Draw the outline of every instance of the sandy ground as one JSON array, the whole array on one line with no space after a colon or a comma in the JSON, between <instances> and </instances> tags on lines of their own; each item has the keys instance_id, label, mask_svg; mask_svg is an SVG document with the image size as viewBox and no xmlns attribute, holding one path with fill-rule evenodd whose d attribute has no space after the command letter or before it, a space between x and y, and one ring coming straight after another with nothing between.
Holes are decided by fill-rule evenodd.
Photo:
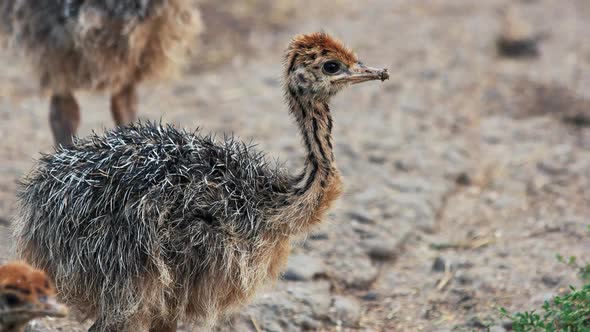
<instances>
[{"instance_id":1,"label":"sandy ground","mask_svg":"<svg viewBox=\"0 0 590 332\"><path fill-rule=\"evenodd\" d=\"M368 65L390 67L391 81L355 87L337 97L334 103L336 158L344 176L347 191L321 227L295 247L284 279L258 296L257 301L218 326L218 331L485 331L490 324L495 332L510 329L497 315L499 305L514 310L537 308L546 299L580 283L575 272L556 261L555 254L584 256L590 249L586 226L590 221L590 128L584 120L590 117L590 2L583 0L560 1L544 0L444 0L414 1L386 0L356 1L348 0L320 1L306 2L305 9L283 0L273 8L264 1L253 1L249 12L230 0L224 8L204 0L209 29L200 53L180 80L141 88L141 116L221 134L232 132L245 140L254 139L261 149L297 168L304 157L295 130L283 104L280 83L282 50L292 34L323 29L344 39ZM36 82L27 75L23 65L4 53L0 58L0 216L9 220L16 208L15 182L28 171L40 152L51 152L51 138L47 122L47 100L36 93ZM543 35L539 57L519 60L500 58L493 45L502 25L500 14L509 2L519 7L535 33ZM112 126L106 96L80 93L83 116L81 135ZM33 330L80 331L89 324L65 320L36 322ZM1 227L0 257L11 259L13 242L8 227Z\"/></svg>"}]
</instances>

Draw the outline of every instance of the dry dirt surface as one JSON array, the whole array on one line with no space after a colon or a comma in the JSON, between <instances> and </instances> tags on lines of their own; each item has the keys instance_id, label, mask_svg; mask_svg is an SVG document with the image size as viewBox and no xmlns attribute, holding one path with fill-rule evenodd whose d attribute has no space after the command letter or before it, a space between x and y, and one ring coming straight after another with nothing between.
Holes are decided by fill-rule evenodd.
<instances>
[{"instance_id":1,"label":"dry dirt surface","mask_svg":"<svg viewBox=\"0 0 590 332\"><path fill-rule=\"evenodd\" d=\"M346 184L346 192L322 226L295 246L283 279L258 296L257 301L218 326L218 331L485 331L488 323L495 332L511 329L497 314L499 305L511 310L537 309L545 299L581 284L574 271L555 260L556 254L584 256L590 249L586 226L590 223L590 2L586 0L555 1L549 0L431 0L427 1L387 0L358 1L348 0L298 2L259 0L217 2L201 0L208 28L202 47L184 76L175 81L141 88L141 116L220 134L231 132L245 140L255 139L260 148L292 167L300 167L303 156L296 130L283 105L280 80L282 51L291 34L325 29L346 41L369 65L390 67L391 81L354 87L336 98L334 105L336 156ZM25 67L5 53L0 58L0 216L9 221L16 208L16 181L29 170L40 152L51 152L46 98L37 94L36 83L27 76ZM494 44L502 25L501 14L508 4L516 5L539 38L539 57L508 59L498 56ZM84 122L80 135L112 126L106 96L80 94ZM65 320L36 322L33 331L80 331L89 325ZM1 258L11 259L13 242L8 226L1 226ZM182 331L196 330L187 326Z\"/></svg>"}]
</instances>

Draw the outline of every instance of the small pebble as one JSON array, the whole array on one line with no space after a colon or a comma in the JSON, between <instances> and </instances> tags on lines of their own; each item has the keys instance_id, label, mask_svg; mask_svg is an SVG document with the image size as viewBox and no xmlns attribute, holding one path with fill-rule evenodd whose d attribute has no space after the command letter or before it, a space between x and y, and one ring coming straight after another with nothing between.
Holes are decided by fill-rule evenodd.
<instances>
[{"instance_id":1,"label":"small pebble","mask_svg":"<svg viewBox=\"0 0 590 332\"><path fill-rule=\"evenodd\" d=\"M560 284L561 278L557 276L545 275L541 278L541 279L544 285L551 288L555 287Z\"/></svg>"},{"instance_id":2,"label":"small pebble","mask_svg":"<svg viewBox=\"0 0 590 332\"><path fill-rule=\"evenodd\" d=\"M362 209L357 209L353 211L348 211L347 216L356 221L362 224L372 224L374 223L374 219L370 212L366 210Z\"/></svg>"},{"instance_id":3,"label":"small pebble","mask_svg":"<svg viewBox=\"0 0 590 332\"><path fill-rule=\"evenodd\" d=\"M283 279L291 281L306 281L310 280L314 277L325 273L325 268L322 260L317 258L302 254L295 254L297 255L292 255L289 259L285 273L283 275Z\"/></svg>"},{"instance_id":4,"label":"small pebble","mask_svg":"<svg viewBox=\"0 0 590 332\"><path fill-rule=\"evenodd\" d=\"M376 292L370 291L366 293L366 294L361 297L362 300L367 301L376 301L379 297L379 296Z\"/></svg>"},{"instance_id":5,"label":"small pebble","mask_svg":"<svg viewBox=\"0 0 590 332\"><path fill-rule=\"evenodd\" d=\"M313 232L309 237L310 240L316 240L314 241L322 240L326 240L330 238L326 232Z\"/></svg>"},{"instance_id":6,"label":"small pebble","mask_svg":"<svg viewBox=\"0 0 590 332\"><path fill-rule=\"evenodd\" d=\"M316 331L320 329L321 327L321 323L318 321L309 317L304 317L300 323L301 326L303 330L312 331Z\"/></svg>"},{"instance_id":7,"label":"small pebble","mask_svg":"<svg viewBox=\"0 0 590 332\"><path fill-rule=\"evenodd\" d=\"M432 267L432 271L437 272L444 272L446 264L444 259L439 256L440 257L436 257L433 263Z\"/></svg>"},{"instance_id":8,"label":"small pebble","mask_svg":"<svg viewBox=\"0 0 590 332\"><path fill-rule=\"evenodd\" d=\"M514 322L511 320L503 320L501 326L507 331L512 331L513 329Z\"/></svg>"},{"instance_id":9,"label":"small pebble","mask_svg":"<svg viewBox=\"0 0 590 332\"><path fill-rule=\"evenodd\" d=\"M457 274L455 277L455 279L459 284L464 285L469 285L473 283L473 278L467 274L461 273L462 274Z\"/></svg>"},{"instance_id":10,"label":"small pebble","mask_svg":"<svg viewBox=\"0 0 590 332\"><path fill-rule=\"evenodd\" d=\"M528 23L520 12L516 10L516 6L506 10L501 34L497 41L497 48L500 55L507 57L535 57L539 55L538 42L541 40L535 34L531 25Z\"/></svg>"},{"instance_id":11,"label":"small pebble","mask_svg":"<svg viewBox=\"0 0 590 332\"><path fill-rule=\"evenodd\" d=\"M376 261L380 261L385 262L392 261L396 259L398 255L398 251L393 242L393 241L384 240L380 239L371 239L364 242L364 246L366 247L367 253L370 258Z\"/></svg>"},{"instance_id":12,"label":"small pebble","mask_svg":"<svg viewBox=\"0 0 590 332\"><path fill-rule=\"evenodd\" d=\"M338 266L334 266L338 271L333 275L343 284L349 288L361 290L368 290L375 281L379 273L379 271L371 262L368 258L354 257L356 258L350 258L339 262Z\"/></svg>"},{"instance_id":13,"label":"small pebble","mask_svg":"<svg viewBox=\"0 0 590 332\"><path fill-rule=\"evenodd\" d=\"M460 173L456 178L455 181L457 185L466 186L470 186L472 182L471 179L468 174L464 173Z\"/></svg>"},{"instance_id":14,"label":"small pebble","mask_svg":"<svg viewBox=\"0 0 590 332\"><path fill-rule=\"evenodd\" d=\"M341 296L334 296L331 310L331 320L336 323L341 322L345 325L349 326L355 324L359 321L361 313L361 308L359 304L355 301L345 297Z\"/></svg>"}]
</instances>

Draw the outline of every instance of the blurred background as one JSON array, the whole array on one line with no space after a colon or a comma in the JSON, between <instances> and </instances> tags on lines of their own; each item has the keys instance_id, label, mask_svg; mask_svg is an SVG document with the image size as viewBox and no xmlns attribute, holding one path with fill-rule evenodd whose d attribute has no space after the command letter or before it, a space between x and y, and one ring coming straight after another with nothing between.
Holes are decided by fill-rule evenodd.
<instances>
[{"instance_id":1,"label":"blurred background","mask_svg":"<svg viewBox=\"0 0 590 332\"><path fill-rule=\"evenodd\" d=\"M512 324L497 313L500 306L512 311L539 308L545 300L583 283L577 272L556 260L556 254L583 257L590 249L587 227L590 217L590 2L586 0L419 0L305 0L299 1L277 0L198 0L206 29L184 74L173 81L141 85L140 117L220 134L232 133L245 140L255 140L260 148L291 167L299 167L303 159L302 148L281 96L282 53L292 34L324 30L344 40L367 65L389 68L392 80L348 89L334 100L336 157L345 181L345 194L320 228L296 245L283 280L259 295L256 302L217 327L219 331L446 331L509 331ZM47 119L48 98L39 94L37 81L28 74L26 66L6 52L0 52L0 221L0 256L5 260L12 257L9 221L16 210L16 181L28 171L37 157L52 150L52 139ZM113 126L106 95L79 93L82 116L81 136ZM38 330L81 331L88 326L64 320L36 322Z\"/></svg>"}]
</instances>

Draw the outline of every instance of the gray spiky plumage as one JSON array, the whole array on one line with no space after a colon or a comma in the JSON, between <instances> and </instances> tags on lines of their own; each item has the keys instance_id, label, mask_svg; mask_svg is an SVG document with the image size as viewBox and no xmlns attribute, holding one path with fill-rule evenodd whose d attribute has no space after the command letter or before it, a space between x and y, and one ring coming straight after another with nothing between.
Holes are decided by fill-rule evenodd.
<instances>
[{"instance_id":1,"label":"gray spiky plumage","mask_svg":"<svg viewBox=\"0 0 590 332\"><path fill-rule=\"evenodd\" d=\"M250 147L229 137L217 142L211 137L148 122L130 126L80 140L73 147L60 149L54 154L44 155L39 161L39 167L23 182L20 196L25 210L26 228L19 230L21 242L38 244L28 256L52 275L78 281L59 289L69 302L88 309L84 294L97 294L100 301L90 312L111 312L124 317L142 303L146 295L136 287L137 280L147 273L157 277L166 286L195 282L209 273L214 274L236 259L247 263L255 249L251 247L261 243L260 234L273 226L265 224L268 212L281 205L290 179L275 167L268 164L263 154L255 152ZM188 294L167 294L176 301L182 301ZM127 299L119 294L137 294ZM235 258L241 249L245 257Z\"/></svg>"}]
</instances>

